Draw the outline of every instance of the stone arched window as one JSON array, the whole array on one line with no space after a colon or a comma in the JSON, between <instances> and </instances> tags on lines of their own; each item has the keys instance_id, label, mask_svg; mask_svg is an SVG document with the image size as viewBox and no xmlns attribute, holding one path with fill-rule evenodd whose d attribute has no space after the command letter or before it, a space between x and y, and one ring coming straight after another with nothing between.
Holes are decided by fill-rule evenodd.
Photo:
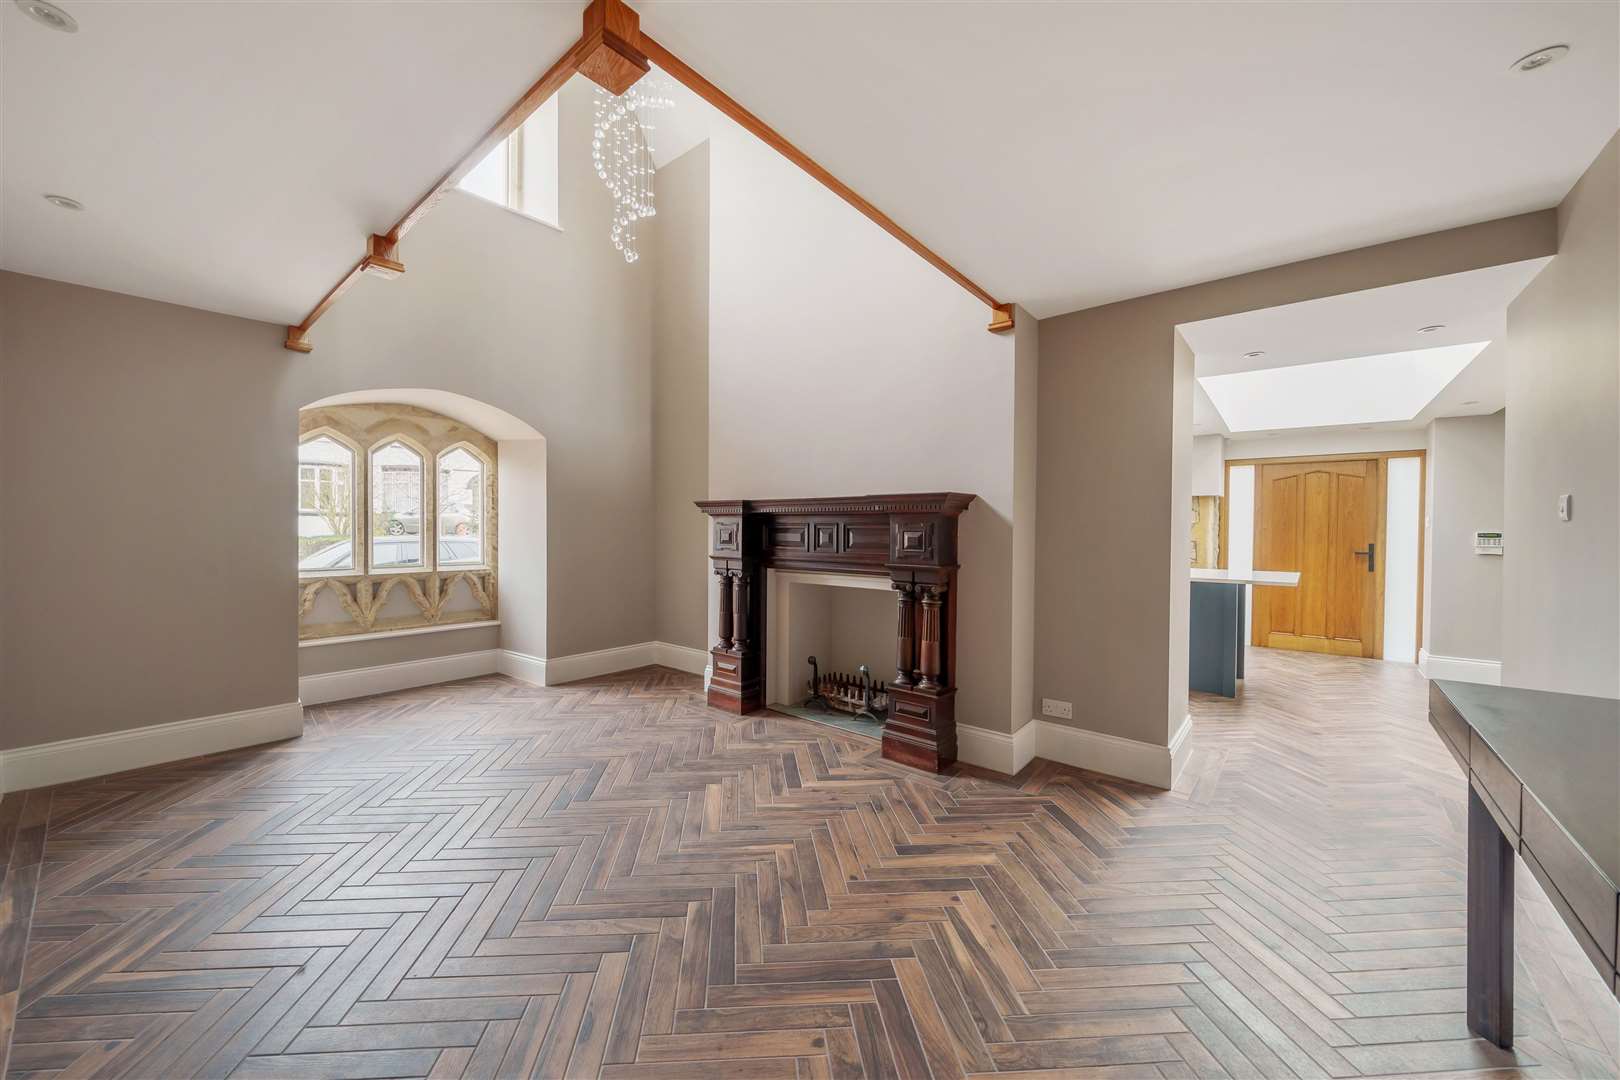
<instances>
[{"instance_id":1,"label":"stone arched window","mask_svg":"<svg viewBox=\"0 0 1620 1080\"><path fill-rule=\"evenodd\" d=\"M374 571L427 568L432 556L425 543L425 526L431 520L430 499L426 482L426 461L423 453L403 438L395 436L372 446L369 451L368 502L369 565Z\"/></svg>"},{"instance_id":2,"label":"stone arched window","mask_svg":"<svg viewBox=\"0 0 1620 1080\"><path fill-rule=\"evenodd\" d=\"M424 631L496 619L496 444L491 438L453 419L412 405L347 404L307 408L300 415L298 478L298 555L300 639L309 640Z\"/></svg>"},{"instance_id":3,"label":"stone arched window","mask_svg":"<svg viewBox=\"0 0 1620 1080\"><path fill-rule=\"evenodd\" d=\"M352 573L358 568L359 490L356 473L357 449L349 439L327 428L317 428L302 434L299 444L297 507L298 566L300 574Z\"/></svg>"},{"instance_id":4,"label":"stone arched window","mask_svg":"<svg viewBox=\"0 0 1620 1080\"><path fill-rule=\"evenodd\" d=\"M487 563L485 513L494 479L489 460L471 444L463 442L438 452L435 489L436 555L439 566L481 566Z\"/></svg>"}]
</instances>

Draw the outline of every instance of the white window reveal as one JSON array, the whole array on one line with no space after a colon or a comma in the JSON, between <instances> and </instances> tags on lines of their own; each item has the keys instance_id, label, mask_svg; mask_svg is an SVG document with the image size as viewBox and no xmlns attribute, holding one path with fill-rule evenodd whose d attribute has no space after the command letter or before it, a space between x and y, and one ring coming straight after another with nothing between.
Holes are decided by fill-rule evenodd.
<instances>
[{"instance_id":1,"label":"white window reveal","mask_svg":"<svg viewBox=\"0 0 1620 1080\"><path fill-rule=\"evenodd\" d=\"M558 98L554 94L509 137L495 148L459 182L460 189L556 227L560 227L558 208Z\"/></svg>"}]
</instances>

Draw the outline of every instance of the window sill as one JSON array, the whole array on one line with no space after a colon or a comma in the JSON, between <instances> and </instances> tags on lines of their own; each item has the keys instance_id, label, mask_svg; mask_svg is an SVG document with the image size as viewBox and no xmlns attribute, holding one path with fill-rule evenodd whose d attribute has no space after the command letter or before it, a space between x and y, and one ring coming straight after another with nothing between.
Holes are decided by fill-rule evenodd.
<instances>
[{"instance_id":1,"label":"window sill","mask_svg":"<svg viewBox=\"0 0 1620 1080\"><path fill-rule=\"evenodd\" d=\"M367 632L299 640L298 648L333 645L470 629L501 626L500 619L452 623L374 632Z\"/></svg>"},{"instance_id":2,"label":"window sill","mask_svg":"<svg viewBox=\"0 0 1620 1080\"><path fill-rule=\"evenodd\" d=\"M327 579L342 578L355 578L365 576L352 569L340 569L338 570L316 571L299 572L298 579L301 584L315 582Z\"/></svg>"},{"instance_id":3,"label":"window sill","mask_svg":"<svg viewBox=\"0 0 1620 1080\"><path fill-rule=\"evenodd\" d=\"M486 205L491 206L561 233L565 231L560 225L528 212L464 189L457 187L450 190Z\"/></svg>"},{"instance_id":4,"label":"window sill","mask_svg":"<svg viewBox=\"0 0 1620 1080\"><path fill-rule=\"evenodd\" d=\"M391 577L438 574L444 576L460 573L490 573L495 569L489 564L443 566L431 569L418 566L380 568L364 573L353 570L312 571L299 573L298 580L301 585L332 579L355 581L370 579L379 580Z\"/></svg>"}]
</instances>

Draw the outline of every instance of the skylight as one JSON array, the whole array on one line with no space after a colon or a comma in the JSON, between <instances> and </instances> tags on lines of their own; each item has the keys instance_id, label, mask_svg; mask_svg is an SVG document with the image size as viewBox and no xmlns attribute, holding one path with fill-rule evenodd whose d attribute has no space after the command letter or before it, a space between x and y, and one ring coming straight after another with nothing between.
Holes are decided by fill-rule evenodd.
<instances>
[{"instance_id":1,"label":"skylight","mask_svg":"<svg viewBox=\"0 0 1620 1080\"><path fill-rule=\"evenodd\" d=\"M1490 343L1481 342L1199 377L1199 381L1232 433L1238 432L1403 421L1412 419Z\"/></svg>"}]
</instances>

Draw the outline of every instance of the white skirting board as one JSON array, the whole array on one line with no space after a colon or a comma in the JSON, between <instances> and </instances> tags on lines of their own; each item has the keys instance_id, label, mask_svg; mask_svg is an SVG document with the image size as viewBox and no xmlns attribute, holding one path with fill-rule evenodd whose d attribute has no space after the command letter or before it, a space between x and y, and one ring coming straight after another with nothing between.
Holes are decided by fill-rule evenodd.
<instances>
[{"instance_id":1,"label":"white skirting board","mask_svg":"<svg viewBox=\"0 0 1620 1080\"><path fill-rule=\"evenodd\" d=\"M301 701L14 749L0 751L0 793L69 782L299 736L303 728L303 707L446 682L499 672L543 686L656 664L696 674L704 673L708 653L663 642L651 642L598 652L546 659L507 650L493 649L300 677L298 685Z\"/></svg>"},{"instance_id":2,"label":"white skirting board","mask_svg":"<svg viewBox=\"0 0 1620 1080\"><path fill-rule=\"evenodd\" d=\"M1444 656L1431 654L1425 649L1420 649L1418 667L1421 674L1430 679L1444 679L1490 685L1501 685L1502 665L1500 661Z\"/></svg>"},{"instance_id":3,"label":"white skirting board","mask_svg":"<svg viewBox=\"0 0 1620 1080\"><path fill-rule=\"evenodd\" d=\"M482 650L425 659L300 677L300 697L305 705L314 705L453 681L498 672L539 686L550 686L604 674L656 664L701 675L709 655L698 650L661 642L644 643L570 656L545 658L503 649Z\"/></svg>"},{"instance_id":4,"label":"white skirting board","mask_svg":"<svg viewBox=\"0 0 1620 1080\"><path fill-rule=\"evenodd\" d=\"M510 650L498 650L497 671L501 674L540 686L546 686L547 659Z\"/></svg>"},{"instance_id":5,"label":"white skirting board","mask_svg":"<svg viewBox=\"0 0 1620 1080\"><path fill-rule=\"evenodd\" d=\"M710 653L704 650L659 641L653 643L654 651L654 663L691 674L704 675L707 671L712 659Z\"/></svg>"},{"instance_id":6,"label":"white skirting board","mask_svg":"<svg viewBox=\"0 0 1620 1080\"><path fill-rule=\"evenodd\" d=\"M964 725L957 726L958 756L964 762L1013 776L1036 757L1170 790L1185 765L1190 749L1187 737L1191 730L1190 716L1185 718L1167 747L1057 724L1036 717L1012 735Z\"/></svg>"},{"instance_id":7,"label":"white skirting board","mask_svg":"<svg viewBox=\"0 0 1620 1080\"><path fill-rule=\"evenodd\" d=\"M1040 746L1042 733L1040 721L1031 721L1011 735L986 729L958 724L957 729L958 757L961 761L1008 775L1015 775L1036 756L1040 756Z\"/></svg>"},{"instance_id":8,"label":"white skirting board","mask_svg":"<svg viewBox=\"0 0 1620 1080\"><path fill-rule=\"evenodd\" d=\"M493 673L499 670L500 650L491 649L299 677L299 696L305 705L321 704L410 688L431 685Z\"/></svg>"},{"instance_id":9,"label":"white skirting board","mask_svg":"<svg viewBox=\"0 0 1620 1080\"><path fill-rule=\"evenodd\" d=\"M544 686L554 686L587 678L654 665L659 665L693 674L703 675L710 655L700 650L659 641L653 641L584 653L557 657L541 658L502 649L497 670L512 677Z\"/></svg>"},{"instance_id":10,"label":"white skirting board","mask_svg":"<svg viewBox=\"0 0 1620 1080\"><path fill-rule=\"evenodd\" d=\"M79 780L300 736L303 729L303 710L299 701L0 751L0 792L18 791Z\"/></svg>"}]
</instances>

